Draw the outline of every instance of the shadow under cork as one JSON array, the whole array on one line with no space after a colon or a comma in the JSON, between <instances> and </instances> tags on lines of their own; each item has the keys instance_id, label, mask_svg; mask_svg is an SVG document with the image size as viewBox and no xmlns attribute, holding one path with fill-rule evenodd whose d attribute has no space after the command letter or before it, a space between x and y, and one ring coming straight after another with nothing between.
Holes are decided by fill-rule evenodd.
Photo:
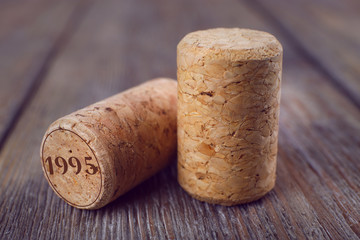
<instances>
[{"instance_id":1,"label":"shadow under cork","mask_svg":"<svg viewBox=\"0 0 360 240\"><path fill-rule=\"evenodd\" d=\"M171 190L177 191L180 187L177 182L176 165L176 155L173 154L171 164L163 169L159 172L153 176L138 185L126 193L107 205L97 210L114 211L123 209L136 208L140 208L145 205L149 207L152 206L159 206L162 204L161 200L163 197L161 196L168 196L171 194Z\"/></svg>"},{"instance_id":2,"label":"shadow under cork","mask_svg":"<svg viewBox=\"0 0 360 240\"><path fill-rule=\"evenodd\" d=\"M191 197L186 191L182 189L177 180L177 167L176 156L172 156L173 159L170 165L159 172L109 204L99 209L89 211L119 211L124 210L128 211L132 209L139 210L139 211L153 207L160 208L164 208L168 211L181 211L185 208L192 207L196 209L213 209L213 211L220 211L228 209L235 211L235 209L244 211L249 208L264 204L264 201L269 201L273 198L277 198L276 190L286 177L282 174L278 175L276 184L273 190L272 190L263 197L255 201L248 203L231 206L225 206L203 202ZM211 217L202 211L198 212L193 210L193 212L200 217ZM287 185L282 185L281 188L282 192L287 187ZM289 190L291 193L291 189L286 189L285 192Z\"/></svg>"},{"instance_id":3,"label":"shadow under cork","mask_svg":"<svg viewBox=\"0 0 360 240\"><path fill-rule=\"evenodd\" d=\"M99 237L114 237L120 235L124 238L129 238L139 239L148 237L161 236L168 239L181 239L185 238L194 239L198 236L202 236L206 239L225 238L231 236L240 236L244 238L255 238L259 235L252 230L258 227L275 225L274 215L284 214L273 210L273 206L282 205L282 194L288 190L282 182L287 175L282 170L276 184L281 184L261 199L251 203L229 207L205 203L194 199L181 188L177 181L177 169L176 156L172 156L172 163L158 173L109 204L97 210L82 210L72 207L56 196L47 184L45 179L41 180L43 192L39 194L44 198L40 205L47 203L46 209L57 209L57 211L51 212L46 211L41 214L47 221L52 222L59 218L69 219L63 223L62 229L68 229L69 225L76 226L77 231L69 232L69 236L76 237L87 236L85 233ZM271 229L269 236L276 236L276 230ZM88 229L93 229L90 233Z\"/></svg>"}]
</instances>

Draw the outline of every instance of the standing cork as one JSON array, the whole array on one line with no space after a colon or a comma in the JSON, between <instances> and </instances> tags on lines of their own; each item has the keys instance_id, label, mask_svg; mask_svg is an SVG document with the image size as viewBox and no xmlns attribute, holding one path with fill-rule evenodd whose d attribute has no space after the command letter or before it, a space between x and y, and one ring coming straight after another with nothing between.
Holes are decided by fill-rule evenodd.
<instances>
[{"instance_id":1,"label":"standing cork","mask_svg":"<svg viewBox=\"0 0 360 240\"><path fill-rule=\"evenodd\" d=\"M167 165L176 149L176 93L177 85L176 81L167 79L156 79L99 102L59 119L50 125L43 139L41 150L42 165L46 178L55 192L70 205L83 209L97 209L114 200Z\"/></svg>"},{"instance_id":2,"label":"standing cork","mask_svg":"<svg viewBox=\"0 0 360 240\"><path fill-rule=\"evenodd\" d=\"M223 205L233 205L253 201L263 196L274 187L275 182L280 94L280 88L282 64L282 47L275 37L265 32L245 29L219 29L193 32L187 35L179 42L177 49L178 81L178 180L181 186L191 195L200 200Z\"/></svg>"}]
</instances>

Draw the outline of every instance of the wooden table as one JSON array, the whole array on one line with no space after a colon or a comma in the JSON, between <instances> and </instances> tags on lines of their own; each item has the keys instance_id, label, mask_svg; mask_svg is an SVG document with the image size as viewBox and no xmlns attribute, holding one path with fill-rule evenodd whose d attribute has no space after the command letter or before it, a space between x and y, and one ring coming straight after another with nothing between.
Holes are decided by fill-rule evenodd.
<instances>
[{"instance_id":1,"label":"wooden table","mask_svg":"<svg viewBox=\"0 0 360 240\"><path fill-rule=\"evenodd\" d=\"M360 235L360 12L360 2L355 0L306 0L300 1L272 0L231 0L215 1L186 0L182 1L150 0L62 0L4 1L0 2L0 217L0 239L262 239L266 238L275 239L358 239ZM259 201L234 207L212 205L194 200L181 189L176 180L176 158L172 165L106 207L95 211L79 210L71 207L55 195L44 178L41 168L39 154L40 143L47 126L59 117L147 80L159 76L176 78L176 45L185 34L195 30L214 27L239 27L259 29L273 33L283 44L285 53L282 92L277 180L276 188Z\"/></svg>"}]
</instances>

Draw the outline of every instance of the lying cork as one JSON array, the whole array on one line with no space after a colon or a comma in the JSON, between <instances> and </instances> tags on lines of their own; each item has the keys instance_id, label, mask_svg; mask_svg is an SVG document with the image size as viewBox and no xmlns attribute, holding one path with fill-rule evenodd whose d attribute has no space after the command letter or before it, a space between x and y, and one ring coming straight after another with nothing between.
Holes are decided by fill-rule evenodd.
<instances>
[{"instance_id":1,"label":"lying cork","mask_svg":"<svg viewBox=\"0 0 360 240\"><path fill-rule=\"evenodd\" d=\"M190 33L181 40L177 48L178 84L178 180L181 186L194 198L211 203L226 205L233 205L258 200L275 186L279 111L281 74L282 68L282 47L275 37L268 33L254 30L233 28L229 29L218 28Z\"/></svg>"},{"instance_id":2,"label":"lying cork","mask_svg":"<svg viewBox=\"0 0 360 240\"><path fill-rule=\"evenodd\" d=\"M72 206L83 209L96 209L102 207L122 195L166 166L171 161L171 156L176 150L176 103L177 85L176 81L168 79L158 79L148 82L72 113L52 123L44 136L41 148L41 157L43 170L48 181L56 194Z\"/></svg>"}]
</instances>

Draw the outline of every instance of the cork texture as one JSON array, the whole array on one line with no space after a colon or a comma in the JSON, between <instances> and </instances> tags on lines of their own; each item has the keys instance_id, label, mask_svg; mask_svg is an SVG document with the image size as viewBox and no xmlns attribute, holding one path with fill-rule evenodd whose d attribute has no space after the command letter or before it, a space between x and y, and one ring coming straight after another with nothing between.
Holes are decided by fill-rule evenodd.
<instances>
[{"instance_id":1,"label":"cork texture","mask_svg":"<svg viewBox=\"0 0 360 240\"><path fill-rule=\"evenodd\" d=\"M171 157L176 151L176 106L177 85L176 81L169 79L157 79L143 84L77 111L57 120L51 124L44 136L41 151L42 166L46 177L54 191L69 204L75 207L85 209L97 209L111 202L163 168L171 161Z\"/></svg>"},{"instance_id":2,"label":"cork texture","mask_svg":"<svg viewBox=\"0 0 360 240\"><path fill-rule=\"evenodd\" d=\"M282 47L275 37L265 32L246 29L225 29L219 28L190 33L183 38L177 46L178 86L178 180L181 186L191 195L200 200L223 205L233 205L253 201L260 198L272 189L275 185L278 130L280 99L280 89L282 65Z\"/></svg>"}]
</instances>

